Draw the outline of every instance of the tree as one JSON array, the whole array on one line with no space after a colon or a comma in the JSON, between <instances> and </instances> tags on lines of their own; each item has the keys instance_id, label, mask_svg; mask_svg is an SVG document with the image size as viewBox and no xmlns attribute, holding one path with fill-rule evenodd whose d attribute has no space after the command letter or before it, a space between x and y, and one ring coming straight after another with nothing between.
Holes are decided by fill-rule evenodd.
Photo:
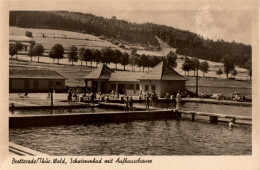
<instances>
[{"instance_id":1,"label":"tree","mask_svg":"<svg viewBox=\"0 0 260 170\"><path fill-rule=\"evenodd\" d=\"M133 72L135 67L136 61L136 55L132 54L130 54L129 60L129 64L132 66L132 70Z\"/></svg>"},{"instance_id":2,"label":"tree","mask_svg":"<svg viewBox=\"0 0 260 170\"><path fill-rule=\"evenodd\" d=\"M93 52L93 59L96 63L96 67L97 67L97 63L101 61L101 56L102 56L101 52L97 49L93 50L92 54Z\"/></svg>"},{"instance_id":3,"label":"tree","mask_svg":"<svg viewBox=\"0 0 260 170\"><path fill-rule=\"evenodd\" d=\"M149 65L151 67L155 67L159 62L160 64L160 60L161 61L159 57L155 56L151 56L149 60L150 60Z\"/></svg>"},{"instance_id":4,"label":"tree","mask_svg":"<svg viewBox=\"0 0 260 170\"><path fill-rule=\"evenodd\" d=\"M185 71L185 75L186 77L186 70L188 73L188 77L189 75L189 71L191 71L192 67L192 65L191 60L187 57L185 57L184 62L182 65L182 70L184 70Z\"/></svg>"},{"instance_id":5,"label":"tree","mask_svg":"<svg viewBox=\"0 0 260 170\"><path fill-rule=\"evenodd\" d=\"M72 64L73 66L73 62L77 62L78 60L77 50L78 50L76 46L73 45L69 47L68 52L68 57L69 63L71 60Z\"/></svg>"},{"instance_id":6,"label":"tree","mask_svg":"<svg viewBox=\"0 0 260 170\"><path fill-rule=\"evenodd\" d=\"M231 72L231 75L235 77L237 74L236 68L235 70L234 68Z\"/></svg>"},{"instance_id":7,"label":"tree","mask_svg":"<svg viewBox=\"0 0 260 170\"><path fill-rule=\"evenodd\" d=\"M28 49L28 54L31 58L31 63L32 61L32 57L35 56L35 49L34 51L35 44L31 44L29 50Z\"/></svg>"},{"instance_id":8,"label":"tree","mask_svg":"<svg viewBox=\"0 0 260 170\"><path fill-rule=\"evenodd\" d=\"M17 49L15 44L9 44L9 55L11 56L11 60L13 55L14 56L16 53L17 55Z\"/></svg>"},{"instance_id":9,"label":"tree","mask_svg":"<svg viewBox=\"0 0 260 170\"><path fill-rule=\"evenodd\" d=\"M221 61L224 65L224 71L226 74L228 80L228 75L233 69L234 71L235 66L235 62L233 57L228 54L226 54L222 59Z\"/></svg>"},{"instance_id":10,"label":"tree","mask_svg":"<svg viewBox=\"0 0 260 170\"><path fill-rule=\"evenodd\" d=\"M220 79L220 75L224 74L223 73L222 69L220 67L216 72L217 75L219 75L219 79Z\"/></svg>"},{"instance_id":11,"label":"tree","mask_svg":"<svg viewBox=\"0 0 260 170\"><path fill-rule=\"evenodd\" d=\"M114 51L113 59L113 63L116 64L116 70L117 68L117 64L120 63L122 54L121 51L117 50Z\"/></svg>"},{"instance_id":12,"label":"tree","mask_svg":"<svg viewBox=\"0 0 260 170\"><path fill-rule=\"evenodd\" d=\"M33 48L33 52L35 56L38 56L38 64L39 62L39 56L42 56L44 52L44 48L43 45L39 44L36 44Z\"/></svg>"},{"instance_id":13,"label":"tree","mask_svg":"<svg viewBox=\"0 0 260 170\"><path fill-rule=\"evenodd\" d=\"M92 62L93 58L92 51L90 49L86 49L84 53L84 61L86 62L86 66L87 66L87 62L90 61ZM92 64L91 65L92 67Z\"/></svg>"},{"instance_id":14,"label":"tree","mask_svg":"<svg viewBox=\"0 0 260 170\"><path fill-rule=\"evenodd\" d=\"M195 76L195 72L198 68L199 70L200 64L200 63L198 59L199 58L193 58L191 59L191 63L192 67L191 65L191 70L194 70L194 78Z\"/></svg>"},{"instance_id":15,"label":"tree","mask_svg":"<svg viewBox=\"0 0 260 170\"><path fill-rule=\"evenodd\" d=\"M82 47L79 49L79 57L78 57L81 62L81 67L82 65L83 60L84 62L84 57L85 49L86 48Z\"/></svg>"},{"instance_id":16,"label":"tree","mask_svg":"<svg viewBox=\"0 0 260 170\"><path fill-rule=\"evenodd\" d=\"M167 54L166 58L167 64L171 67L175 67L173 68L177 67L177 61L176 63L177 57L177 55L172 51L171 51Z\"/></svg>"},{"instance_id":17,"label":"tree","mask_svg":"<svg viewBox=\"0 0 260 170\"><path fill-rule=\"evenodd\" d=\"M129 57L129 63L132 67L132 71L134 71L135 70L136 58L138 56L137 52L137 48L132 48L131 51L131 53Z\"/></svg>"},{"instance_id":18,"label":"tree","mask_svg":"<svg viewBox=\"0 0 260 170\"><path fill-rule=\"evenodd\" d=\"M204 74L208 72L209 70L209 65L207 61L203 61L205 62L201 62L200 65L200 69L203 73L203 78L204 76Z\"/></svg>"},{"instance_id":19,"label":"tree","mask_svg":"<svg viewBox=\"0 0 260 170\"><path fill-rule=\"evenodd\" d=\"M65 57L63 56L64 54L64 49L62 45L60 44L56 44L51 48L49 56L51 58L53 58L53 63L56 58L58 60L58 64L59 64L59 60Z\"/></svg>"},{"instance_id":20,"label":"tree","mask_svg":"<svg viewBox=\"0 0 260 170\"><path fill-rule=\"evenodd\" d=\"M143 65L143 71L144 73L144 68L148 66L149 60L148 56L144 54L142 54L140 58L140 63L142 67Z\"/></svg>"},{"instance_id":21,"label":"tree","mask_svg":"<svg viewBox=\"0 0 260 170\"><path fill-rule=\"evenodd\" d=\"M18 58L17 57L18 51L22 50L23 48L23 44L20 42L16 42L15 45L17 50L16 57L16 61Z\"/></svg>"},{"instance_id":22,"label":"tree","mask_svg":"<svg viewBox=\"0 0 260 170\"><path fill-rule=\"evenodd\" d=\"M106 47L102 49L101 52L102 53L101 62L106 64L106 65L110 63L112 60L110 59L112 59L114 54L112 49L111 49L107 47Z\"/></svg>"},{"instance_id":23,"label":"tree","mask_svg":"<svg viewBox=\"0 0 260 170\"><path fill-rule=\"evenodd\" d=\"M128 53L124 52L121 57L121 63L124 67L124 71L125 69L125 65L128 65L129 63L129 57Z\"/></svg>"}]
</instances>

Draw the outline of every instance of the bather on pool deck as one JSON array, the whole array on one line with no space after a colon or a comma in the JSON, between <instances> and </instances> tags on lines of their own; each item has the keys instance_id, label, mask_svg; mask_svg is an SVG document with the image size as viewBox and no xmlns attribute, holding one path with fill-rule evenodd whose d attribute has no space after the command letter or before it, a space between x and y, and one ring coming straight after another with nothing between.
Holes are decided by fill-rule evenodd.
<instances>
[{"instance_id":1,"label":"bather on pool deck","mask_svg":"<svg viewBox=\"0 0 260 170\"><path fill-rule=\"evenodd\" d=\"M133 99L131 95L129 102L129 110L132 111L133 111Z\"/></svg>"},{"instance_id":2,"label":"bather on pool deck","mask_svg":"<svg viewBox=\"0 0 260 170\"><path fill-rule=\"evenodd\" d=\"M155 91L153 90L151 94L151 103L153 107L157 107L156 106L157 95Z\"/></svg>"},{"instance_id":3,"label":"bather on pool deck","mask_svg":"<svg viewBox=\"0 0 260 170\"><path fill-rule=\"evenodd\" d=\"M68 92L68 98L67 99L69 104L71 104L72 100L72 93L70 89Z\"/></svg>"},{"instance_id":4,"label":"bather on pool deck","mask_svg":"<svg viewBox=\"0 0 260 170\"><path fill-rule=\"evenodd\" d=\"M169 105L169 101L170 97L169 93L166 93L165 100L166 98L166 107L168 110Z\"/></svg>"},{"instance_id":5,"label":"bather on pool deck","mask_svg":"<svg viewBox=\"0 0 260 170\"><path fill-rule=\"evenodd\" d=\"M181 100L181 95L179 90L176 96L176 109L179 110L180 110Z\"/></svg>"},{"instance_id":6,"label":"bather on pool deck","mask_svg":"<svg viewBox=\"0 0 260 170\"><path fill-rule=\"evenodd\" d=\"M125 109L124 110L125 112L129 111L129 103L128 96L126 96L125 105Z\"/></svg>"},{"instance_id":7,"label":"bather on pool deck","mask_svg":"<svg viewBox=\"0 0 260 170\"><path fill-rule=\"evenodd\" d=\"M144 97L145 97L146 103L146 110L149 110L150 98L150 93L147 91Z\"/></svg>"}]
</instances>

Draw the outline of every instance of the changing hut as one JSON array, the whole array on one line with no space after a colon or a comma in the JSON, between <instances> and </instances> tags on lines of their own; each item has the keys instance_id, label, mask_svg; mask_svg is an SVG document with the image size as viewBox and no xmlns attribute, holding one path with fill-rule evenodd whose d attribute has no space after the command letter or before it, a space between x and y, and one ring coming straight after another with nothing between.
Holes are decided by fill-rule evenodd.
<instances>
[{"instance_id":1,"label":"changing hut","mask_svg":"<svg viewBox=\"0 0 260 170\"><path fill-rule=\"evenodd\" d=\"M110 93L113 89L116 93L121 94L126 93L131 96L138 95L141 90L143 92L155 90L158 96L164 97L166 93L176 94L178 90L185 91L185 82L188 80L182 76L174 70L174 69L167 65L164 60L157 65L151 71L147 72L137 72L121 71L117 71L110 69L107 65L102 65L88 74L83 78L87 87L90 87L92 92Z\"/></svg>"}]
</instances>

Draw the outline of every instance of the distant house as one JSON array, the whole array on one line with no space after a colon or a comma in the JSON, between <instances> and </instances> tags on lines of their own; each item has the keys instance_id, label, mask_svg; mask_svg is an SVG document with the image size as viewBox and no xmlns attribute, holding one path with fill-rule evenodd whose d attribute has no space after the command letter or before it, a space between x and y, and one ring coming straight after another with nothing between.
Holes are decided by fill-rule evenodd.
<instances>
[{"instance_id":1,"label":"distant house","mask_svg":"<svg viewBox=\"0 0 260 170\"><path fill-rule=\"evenodd\" d=\"M143 93L147 91L152 92L150 91L155 90L158 96L164 97L166 93L176 94L178 90L185 91L185 82L188 80L175 71L175 70L170 67L163 61L156 65L152 71L146 73L142 72L116 71L111 69L105 65L103 65L89 73L84 78L86 86L90 88L92 92L111 93L112 89L117 93L121 94L126 93L131 96L134 95L139 95L141 89Z\"/></svg>"},{"instance_id":2,"label":"distant house","mask_svg":"<svg viewBox=\"0 0 260 170\"><path fill-rule=\"evenodd\" d=\"M42 69L24 69L16 68L14 69L9 69L9 91L12 92L50 92L51 88L53 87L57 92L66 90L65 83L65 79L67 79L55 71L54 70Z\"/></svg>"}]
</instances>

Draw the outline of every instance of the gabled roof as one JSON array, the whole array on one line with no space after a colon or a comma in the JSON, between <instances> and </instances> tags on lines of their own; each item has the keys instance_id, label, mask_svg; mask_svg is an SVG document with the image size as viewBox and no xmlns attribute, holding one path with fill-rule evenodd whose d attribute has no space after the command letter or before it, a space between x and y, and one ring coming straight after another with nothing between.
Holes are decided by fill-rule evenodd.
<instances>
[{"instance_id":1,"label":"gabled roof","mask_svg":"<svg viewBox=\"0 0 260 170\"><path fill-rule=\"evenodd\" d=\"M124 82L139 82L139 78L145 75L147 73L142 72L138 72L122 71L114 71L116 72L112 73L110 78L109 81Z\"/></svg>"},{"instance_id":2,"label":"gabled roof","mask_svg":"<svg viewBox=\"0 0 260 170\"><path fill-rule=\"evenodd\" d=\"M167 65L165 61L162 61L154 67L155 68L143 76L138 79L140 80L179 80L184 81L189 80L182 76L173 69Z\"/></svg>"},{"instance_id":3,"label":"gabled roof","mask_svg":"<svg viewBox=\"0 0 260 170\"><path fill-rule=\"evenodd\" d=\"M88 74L84 77L82 78L87 79L92 79L99 80L97 79L104 80L108 80L110 77L112 72L115 72L112 70L107 66L103 64L102 65L93 71Z\"/></svg>"},{"instance_id":4,"label":"gabled roof","mask_svg":"<svg viewBox=\"0 0 260 170\"><path fill-rule=\"evenodd\" d=\"M66 79L66 78L55 71L54 70L44 69L21 69L16 68L14 69L9 69L9 78L27 78L48 79Z\"/></svg>"}]
</instances>

